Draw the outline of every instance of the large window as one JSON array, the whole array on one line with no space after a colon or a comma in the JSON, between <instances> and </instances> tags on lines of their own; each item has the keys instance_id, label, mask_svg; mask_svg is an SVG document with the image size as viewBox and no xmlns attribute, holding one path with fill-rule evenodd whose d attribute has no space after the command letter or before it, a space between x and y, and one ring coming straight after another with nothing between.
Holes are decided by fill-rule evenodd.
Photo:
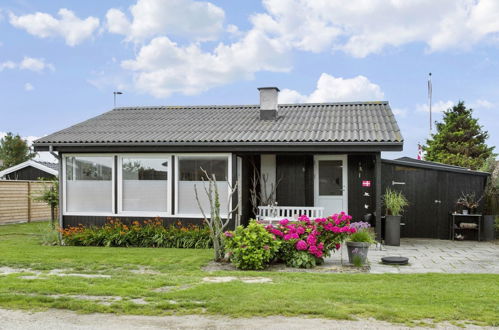
<instances>
[{"instance_id":1,"label":"large window","mask_svg":"<svg viewBox=\"0 0 499 330\"><path fill-rule=\"evenodd\" d=\"M72 156L66 158L66 180L65 184L66 194L66 211L71 212L82 212L87 213L91 212L104 213L109 213L113 211L113 187L112 182L113 157L109 156Z\"/></svg>"},{"instance_id":2,"label":"large window","mask_svg":"<svg viewBox=\"0 0 499 330\"><path fill-rule=\"evenodd\" d=\"M210 176L214 174L216 178L219 195L221 213L225 214L227 210L228 194L228 156L216 156L212 155L208 156L178 156L178 213L186 215L200 215L199 207L195 197L194 189L197 188L199 198L202 206L208 216L210 212L210 204L203 187L203 183L202 179L204 175L202 170L205 170Z\"/></svg>"},{"instance_id":3,"label":"large window","mask_svg":"<svg viewBox=\"0 0 499 330\"><path fill-rule=\"evenodd\" d=\"M126 212L151 212L166 213L168 209L168 180L169 162L167 156L134 156L132 157L124 156L120 158L121 168L122 200L121 211Z\"/></svg>"}]
</instances>

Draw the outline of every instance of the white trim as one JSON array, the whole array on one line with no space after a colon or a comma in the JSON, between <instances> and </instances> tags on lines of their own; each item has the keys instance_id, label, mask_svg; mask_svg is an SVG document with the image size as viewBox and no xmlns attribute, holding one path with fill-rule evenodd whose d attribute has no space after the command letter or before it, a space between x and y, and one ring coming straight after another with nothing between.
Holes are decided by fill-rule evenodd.
<instances>
[{"instance_id":1,"label":"white trim","mask_svg":"<svg viewBox=\"0 0 499 330\"><path fill-rule=\"evenodd\" d=\"M348 208L348 158L346 153L341 155L315 155L314 158L314 205L316 206L318 205L319 189L319 184L318 161L323 160L341 160L343 164L342 165L343 189L343 204L344 212L349 213Z\"/></svg>"},{"instance_id":2,"label":"white trim","mask_svg":"<svg viewBox=\"0 0 499 330\"><path fill-rule=\"evenodd\" d=\"M171 216L171 172L172 168L171 159L172 154L156 153L121 153L115 155L118 157L117 166L118 166L117 171L117 189L118 187L117 196L117 215L122 216L138 216L157 217L155 216L163 217L167 217ZM136 211L123 211L123 189L122 170L123 158L132 158L134 157L139 158L164 159L168 162L167 175L167 200L165 201L167 209L167 212L158 212Z\"/></svg>"},{"instance_id":3,"label":"white trim","mask_svg":"<svg viewBox=\"0 0 499 330\"><path fill-rule=\"evenodd\" d=\"M63 185L63 215L88 216L115 216L118 214L114 214L114 202L116 197L115 184L115 163L114 158L115 154L97 154L75 153L70 154L63 154L62 160L63 175L61 176ZM112 175L111 179L112 189L111 208L111 212L91 212L93 211L85 212L75 212L67 211L67 195L66 164L66 159L69 157L103 157L112 158Z\"/></svg>"},{"instance_id":4,"label":"white trim","mask_svg":"<svg viewBox=\"0 0 499 330\"><path fill-rule=\"evenodd\" d=\"M174 195L175 203L175 212L174 217L185 218L202 218L203 216L201 213L197 214L185 214L179 213L179 200L178 196L179 186L179 157L185 156L200 157L200 158L219 157L223 156L227 157L227 167L228 165L227 174L227 181L232 185L232 153L174 153L175 165L175 197ZM227 188L227 194L231 193L229 185ZM228 202L231 208L232 206L232 200L229 200ZM222 212L226 210L220 210L221 212L221 216L227 215ZM209 213L205 215L209 218Z\"/></svg>"},{"instance_id":5,"label":"white trim","mask_svg":"<svg viewBox=\"0 0 499 330\"><path fill-rule=\"evenodd\" d=\"M0 171L0 178L4 177L4 176L16 171L30 166L55 176L58 176L58 171L32 160L29 160L24 162Z\"/></svg>"}]
</instances>

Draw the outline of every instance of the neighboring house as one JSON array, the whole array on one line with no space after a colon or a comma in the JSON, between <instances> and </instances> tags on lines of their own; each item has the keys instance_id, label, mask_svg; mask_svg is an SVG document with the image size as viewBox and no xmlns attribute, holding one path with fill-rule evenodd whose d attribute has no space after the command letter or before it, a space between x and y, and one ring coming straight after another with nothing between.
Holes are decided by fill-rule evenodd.
<instances>
[{"instance_id":1,"label":"neighboring house","mask_svg":"<svg viewBox=\"0 0 499 330\"><path fill-rule=\"evenodd\" d=\"M58 176L58 169L59 165L56 163L37 161L33 160L29 160L24 162L6 169L0 171L0 180L39 180L40 178L47 179L52 179Z\"/></svg>"},{"instance_id":2,"label":"neighboring house","mask_svg":"<svg viewBox=\"0 0 499 330\"><path fill-rule=\"evenodd\" d=\"M62 225L103 224L107 216L118 217L128 221L133 218L159 216L171 222L180 218L187 222L199 223L203 220L194 193L195 185L207 213L208 206L203 187L201 167L217 177L223 214L229 204L240 203L240 210L232 225L246 222L253 216L250 195L255 165L267 179L258 186L266 185L267 190L277 183L276 200L279 206L324 207L326 216L344 210L360 220L365 213L377 214L377 230L380 231L381 189L381 151L402 151L403 139L388 102L365 102L298 104L278 104L278 89L274 87L260 88L260 105L126 107L118 108L35 141L35 151L57 151L62 159L62 215ZM238 191L231 201L227 201L227 184L237 184Z\"/></svg>"}]
</instances>

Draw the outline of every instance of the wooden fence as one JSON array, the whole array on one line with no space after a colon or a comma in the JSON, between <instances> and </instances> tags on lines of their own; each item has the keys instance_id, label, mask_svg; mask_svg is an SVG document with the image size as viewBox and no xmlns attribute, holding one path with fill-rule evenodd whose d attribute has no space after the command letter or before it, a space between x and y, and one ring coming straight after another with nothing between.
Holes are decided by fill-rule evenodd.
<instances>
[{"instance_id":1,"label":"wooden fence","mask_svg":"<svg viewBox=\"0 0 499 330\"><path fill-rule=\"evenodd\" d=\"M52 184L50 182L32 181L22 181L0 180L0 224L5 223L13 222L45 220L50 219L51 213L50 206L46 203L33 200L33 196L39 196L44 189L44 187L48 187Z\"/></svg>"}]
</instances>

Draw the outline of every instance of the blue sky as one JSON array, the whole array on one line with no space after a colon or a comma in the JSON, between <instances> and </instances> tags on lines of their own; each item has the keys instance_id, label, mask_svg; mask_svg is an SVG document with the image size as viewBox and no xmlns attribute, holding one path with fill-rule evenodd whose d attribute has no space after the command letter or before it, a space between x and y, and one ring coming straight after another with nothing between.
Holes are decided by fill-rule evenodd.
<instances>
[{"instance_id":1,"label":"blue sky","mask_svg":"<svg viewBox=\"0 0 499 330\"><path fill-rule=\"evenodd\" d=\"M499 2L493 0L389 1L316 1L294 0L228 1L159 0L110 1L3 0L0 6L0 134L10 131L31 139L45 135L112 109L114 90L125 93L118 98L118 105L254 104L258 102L257 86L276 86L281 89L280 102L316 102L388 100L395 113L405 139L404 152L385 154L384 157L417 156L417 142L424 142L428 135L427 84L428 73L433 72L433 93L434 119L441 119L441 111L461 99L473 108L482 125L490 134L489 145L499 145L498 109L499 105Z\"/></svg>"}]
</instances>

